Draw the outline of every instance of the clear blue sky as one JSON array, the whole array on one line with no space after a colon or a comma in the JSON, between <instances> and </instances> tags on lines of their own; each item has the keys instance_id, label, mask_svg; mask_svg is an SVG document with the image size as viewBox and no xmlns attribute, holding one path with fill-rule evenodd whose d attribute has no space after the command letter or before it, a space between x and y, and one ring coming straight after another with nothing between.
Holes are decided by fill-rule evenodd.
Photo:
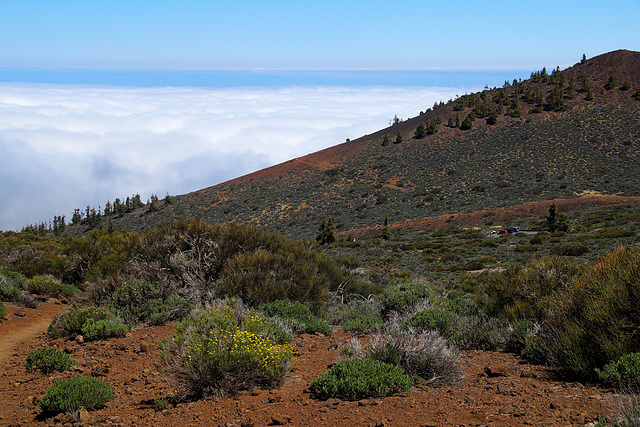
<instances>
[{"instance_id":1,"label":"clear blue sky","mask_svg":"<svg viewBox=\"0 0 640 427\"><path fill-rule=\"evenodd\" d=\"M386 1L364 0L317 1L285 0L152 0L55 0L8 0L0 2L0 67L143 69L243 69L267 68L307 70L312 69L501 69L536 70L544 66L569 66L578 61L583 53L590 57L616 49L640 50L639 0L609 1L555 1L540 0L533 2L458 0L432 2L409 0Z\"/></svg>"}]
</instances>

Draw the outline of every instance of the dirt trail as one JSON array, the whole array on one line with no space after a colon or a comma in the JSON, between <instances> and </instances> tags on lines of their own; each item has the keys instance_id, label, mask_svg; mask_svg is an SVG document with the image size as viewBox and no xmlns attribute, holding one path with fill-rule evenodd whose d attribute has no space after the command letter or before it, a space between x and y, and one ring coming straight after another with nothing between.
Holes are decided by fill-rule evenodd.
<instances>
[{"instance_id":1,"label":"dirt trail","mask_svg":"<svg viewBox=\"0 0 640 427\"><path fill-rule=\"evenodd\" d=\"M55 316L63 311L66 306L59 303L56 304L54 300L49 300L41 305L38 309L23 308L13 305L6 304L7 317L0 322L0 363L5 362L17 349L23 343L33 339L40 334L45 332Z\"/></svg>"}]
</instances>

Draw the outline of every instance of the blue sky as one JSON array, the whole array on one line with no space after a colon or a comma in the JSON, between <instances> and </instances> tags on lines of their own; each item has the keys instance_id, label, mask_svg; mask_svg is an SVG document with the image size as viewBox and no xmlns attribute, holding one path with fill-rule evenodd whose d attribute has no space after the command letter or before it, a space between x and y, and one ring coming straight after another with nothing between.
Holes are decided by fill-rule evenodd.
<instances>
[{"instance_id":1,"label":"blue sky","mask_svg":"<svg viewBox=\"0 0 640 427\"><path fill-rule=\"evenodd\" d=\"M583 1L489 2L467 1L318 1L108 0L53 0L0 1L0 230L17 229L63 214L69 219L75 208L104 206L105 202L139 193L144 201L152 195L184 194L385 128L394 114L408 119L437 102L516 78L524 78L543 67L569 66L579 61L583 53L590 57L618 49L640 50L640 32L637 28L640 0L607 2Z\"/></svg>"},{"instance_id":2,"label":"blue sky","mask_svg":"<svg viewBox=\"0 0 640 427\"><path fill-rule=\"evenodd\" d=\"M389 2L366 0L337 1L263 0L216 1L212 0L144 0L40 1L3 1L0 6L0 67L94 68L125 69L427 69L506 69L535 70L543 67L568 66L578 61L583 52L589 57L616 49L640 50L640 32L637 28L637 18L640 14L640 1L556 1L541 0L534 2L494 1L488 2L454 0L436 2L404 0Z\"/></svg>"}]
</instances>

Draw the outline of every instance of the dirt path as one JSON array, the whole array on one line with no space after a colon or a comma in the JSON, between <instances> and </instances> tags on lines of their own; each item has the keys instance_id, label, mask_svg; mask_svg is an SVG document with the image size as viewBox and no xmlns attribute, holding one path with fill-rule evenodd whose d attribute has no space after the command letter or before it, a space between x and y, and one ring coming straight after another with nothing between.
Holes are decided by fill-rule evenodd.
<instances>
[{"instance_id":1,"label":"dirt path","mask_svg":"<svg viewBox=\"0 0 640 427\"><path fill-rule=\"evenodd\" d=\"M66 306L59 303L55 304L54 300L50 300L40 305L38 309L23 308L14 305L6 304L7 318L2 320L0 324L0 363L4 362L15 353L17 348L23 343L33 339L40 334L45 332L55 316L63 311Z\"/></svg>"}]
</instances>

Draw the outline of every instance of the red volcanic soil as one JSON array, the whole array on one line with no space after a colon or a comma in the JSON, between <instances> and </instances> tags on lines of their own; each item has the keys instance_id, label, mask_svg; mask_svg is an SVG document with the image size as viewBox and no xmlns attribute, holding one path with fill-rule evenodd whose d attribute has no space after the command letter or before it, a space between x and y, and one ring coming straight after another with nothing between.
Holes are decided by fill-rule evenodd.
<instances>
[{"instance_id":1,"label":"red volcanic soil","mask_svg":"<svg viewBox=\"0 0 640 427\"><path fill-rule=\"evenodd\" d=\"M501 208L486 209L469 213L445 214L437 216L406 220L402 222L388 225L391 230L399 231L437 229L446 227L454 219L456 225L465 226L481 224L487 220L490 212L490 220L494 223L505 222L520 218L540 217L548 214L551 204L555 203L561 212L566 213L581 211L589 211L604 206L640 203L640 197L634 196L625 196L594 194L584 194L575 198L546 200L529 202L509 207ZM377 225L376 226L351 230L335 233L339 236L363 236L379 234L383 226Z\"/></svg>"},{"instance_id":2,"label":"red volcanic soil","mask_svg":"<svg viewBox=\"0 0 640 427\"><path fill-rule=\"evenodd\" d=\"M337 329L333 336L303 335L296 338L297 354L291 371L280 388L273 390L255 389L233 397L204 399L199 401L171 404L160 410L154 409L154 398L173 393L173 384L158 371L158 340L173 333L172 325L137 329L124 338L79 344L74 341L50 340L45 333L48 320L63 307L50 302L42 305L38 311L27 309L25 317L19 318L13 314L17 308L8 307L8 319L0 323L0 338L3 349L10 348L0 359L0 400L0 426L66 425L161 426L265 426L269 425L374 426L476 426L489 425L512 426L582 426L612 412L616 396L609 390L586 384L560 381L548 368L531 365L511 354L475 351L463 352L459 362L467 375L459 387L430 388L418 384L406 395L350 401L316 399L308 390L309 383L322 374L337 360L340 347L355 335ZM80 423L64 415L43 417L36 403L55 380L73 375L94 376L104 381L114 389L115 396L104 408L85 413ZM47 374L26 374L23 365L29 351L46 346L54 346L67 352L79 363L75 372Z\"/></svg>"}]
</instances>

